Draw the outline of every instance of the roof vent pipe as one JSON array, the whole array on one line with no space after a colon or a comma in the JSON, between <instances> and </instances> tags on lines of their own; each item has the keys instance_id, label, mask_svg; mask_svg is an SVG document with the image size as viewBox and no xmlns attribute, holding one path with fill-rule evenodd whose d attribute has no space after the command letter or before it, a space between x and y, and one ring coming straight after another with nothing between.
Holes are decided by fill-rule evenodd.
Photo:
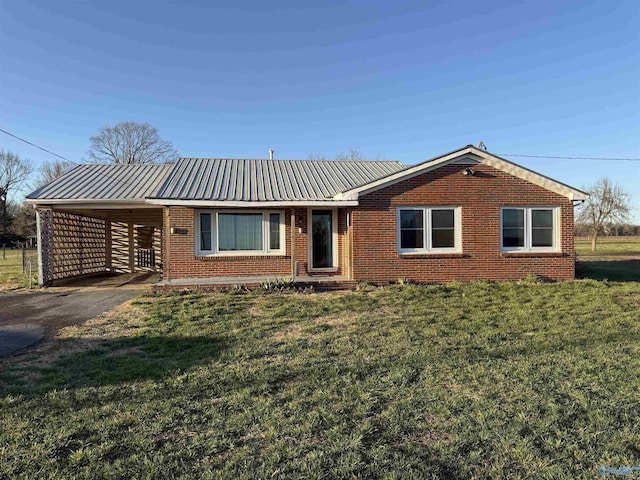
<instances>
[{"instance_id":1,"label":"roof vent pipe","mask_svg":"<svg viewBox=\"0 0 640 480\"><path fill-rule=\"evenodd\" d=\"M273 150L275 149L269 149L269 159L272 160L273 160L273 156L275 151Z\"/></svg>"}]
</instances>

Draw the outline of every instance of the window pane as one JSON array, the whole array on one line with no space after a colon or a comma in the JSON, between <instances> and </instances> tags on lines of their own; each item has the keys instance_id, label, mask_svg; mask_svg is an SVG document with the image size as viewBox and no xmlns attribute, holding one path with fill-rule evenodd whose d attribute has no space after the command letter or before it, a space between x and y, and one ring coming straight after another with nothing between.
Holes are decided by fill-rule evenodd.
<instances>
[{"instance_id":1,"label":"window pane","mask_svg":"<svg viewBox=\"0 0 640 480\"><path fill-rule=\"evenodd\" d=\"M444 248L448 247L452 248L455 247L455 233L454 229L436 229L432 231L432 248Z\"/></svg>"},{"instance_id":2,"label":"window pane","mask_svg":"<svg viewBox=\"0 0 640 480\"><path fill-rule=\"evenodd\" d=\"M211 214L207 213L200 213L200 250L205 251L211 251Z\"/></svg>"},{"instance_id":3,"label":"window pane","mask_svg":"<svg viewBox=\"0 0 640 480\"><path fill-rule=\"evenodd\" d=\"M503 231L503 247L524 247L524 228L504 228Z\"/></svg>"},{"instance_id":4,"label":"window pane","mask_svg":"<svg viewBox=\"0 0 640 480\"><path fill-rule=\"evenodd\" d=\"M423 210L401 210L400 213L401 224L401 228L416 228L423 229Z\"/></svg>"},{"instance_id":5,"label":"window pane","mask_svg":"<svg viewBox=\"0 0 640 480\"><path fill-rule=\"evenodd\" d=\"M407 230L403 229L401 232L401 248L424 248L424 235L422 229L413 229Z\"/></svg>"},{"instance_id":6,"label":"window pane","mask_svg":"<svg viewBox=\"0 0 640 480\"><path fill-rule=\"evenodd\" d=\"M269 219L269 233L270 237L269 244L269 248L272 250L280 250L280 214L270 214Z\"/></svg>"},{"instance_id":7,"label":"window pane","mask_svg":"<svg viewBox=\"0 0 640 480\"><path fill-rule=\"evenodd\" d=\"M524 209L503 209L503 228L524 228Z\"/></svg>"},{"instance_id":8,"label":"window pane","mask_svg":"<svg viewBox=\"0 0 640 480\"><path fill-rule=\"evenodd\" d=\"M432 210L432 229L445 228L454 228L454 209L449 209L447 210Z\"/></svg>"},{"instance_id":9,"label":"window pane","mask_svg":"<svg viewBox=\"0 0 640 480\"><path fill-rule=\"evenodd\" d=\"M218 231L219 245L218 247L220 251L233 251L238 250L242 251L263 249L262 241L263 237L262 230L262 214L238 214L220 213L218 216Z\"/></svg>"},{"instance_id":10,"label":"window pane","mask_svg":"<svg viewBox=\"0 0 640 480\"><path fill-rule=\"evenodd\" d=\"M532 223L532 228L553 228L553 210L542 210L538 209L531 211Z\"/></svg>"},{"instance_id":11,"label":"window pane","mask_svg":"<svg viewBox=\"0 0 640 480\"><path fill-rule=\"evenodd\" d=\"M553 247L553 228L538 228L532 230L532 247Z\"/></svg>"}]
</instances>

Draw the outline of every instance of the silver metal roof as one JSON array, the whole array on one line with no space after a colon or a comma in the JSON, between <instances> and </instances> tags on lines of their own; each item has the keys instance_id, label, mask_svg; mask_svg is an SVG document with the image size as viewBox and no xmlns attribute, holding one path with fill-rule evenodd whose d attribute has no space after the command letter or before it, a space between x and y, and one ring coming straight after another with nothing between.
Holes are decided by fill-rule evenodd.
<instances>
[{"instance_id":1,"label":"silver metal roof","mask_svg":"<svg viewBox=\"0 0 640 480\"><path fill-rule=\"evenodd\" d=\"M406 167L398 161L350 161L314 160L267 160L192 158L183 158L178 161L174 169L156 195L151 195L151 198L166 199L227 201L273 201L330 199L336 194L389 175Z\"/></svg>"},{"instance_id":2,"label":"silver metal roof","mask_svg":"<svg viewBox=\"0 0 640 480\"><path fill-rule=\"evenodd\" d=\"M173 164L124 165L118 164L92 164L88 165L80 165L48 184L27 195L26 199L59 200L142 200L156 193L173 168Z\"/></svg>"}]
</instances>

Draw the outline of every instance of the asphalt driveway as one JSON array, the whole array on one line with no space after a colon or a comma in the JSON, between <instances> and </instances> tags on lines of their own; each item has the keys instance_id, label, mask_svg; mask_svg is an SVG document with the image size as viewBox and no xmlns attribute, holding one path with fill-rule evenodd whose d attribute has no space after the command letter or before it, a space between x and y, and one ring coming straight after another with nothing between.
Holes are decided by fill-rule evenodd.
<instances>
[{"instance_id":1,"label":"asphalt driveway","mask_svg":"<svg viewBox=\"0 0 640 480\"><path fill-rule=\"evenodd\" d=\"M0 295L0 357L10 356L19 351L38 342L44 338L52 336L60 329L67 326L81 324L114 308L139 294L141 291L122 289L108 289L80 290L68 292Z\"/></svg>"}]
</instances>

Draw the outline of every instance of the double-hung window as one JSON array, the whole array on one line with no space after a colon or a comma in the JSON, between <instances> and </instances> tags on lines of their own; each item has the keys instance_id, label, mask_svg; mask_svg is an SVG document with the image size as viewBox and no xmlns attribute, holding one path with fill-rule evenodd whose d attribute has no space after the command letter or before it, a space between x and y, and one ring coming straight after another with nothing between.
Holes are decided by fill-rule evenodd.
<instances>
[{"instance_id":1,"label":"double-hung window","mask_svg":"<svg viewBox=\"0 0 640 480\"><path fill-rule=\"evenodd\" d=\"M460 218L460 209L456 207L399 207L397 211L397 247L399 253L453 253L461 251Z\"/></svg>"},{"instance_id":2,"label":"double-hung window","mask_svg":"<svg viewBox=\"0 0 640 480\"><path fill-rule=\"evenodd\" d=\"M555 207L502 207L501 212L501 249L505 252L515 251L532 252L555 252L560 250L559 231L559 209Z\"/></svg>"},{"instance_id":3,"label":"double-hung window","mask_svg":"<svg viewBox=\"0 0 640 480\"><path fill-rule=\"evenodd\" d=\"M227 211L203 210L197 212L196 224L197 228L196 254L201 256L212 255L244 255L283 254L284 240L284 217L283 212L275 211L260 212L252 211Z\"/></svg>"}]
</instances>

